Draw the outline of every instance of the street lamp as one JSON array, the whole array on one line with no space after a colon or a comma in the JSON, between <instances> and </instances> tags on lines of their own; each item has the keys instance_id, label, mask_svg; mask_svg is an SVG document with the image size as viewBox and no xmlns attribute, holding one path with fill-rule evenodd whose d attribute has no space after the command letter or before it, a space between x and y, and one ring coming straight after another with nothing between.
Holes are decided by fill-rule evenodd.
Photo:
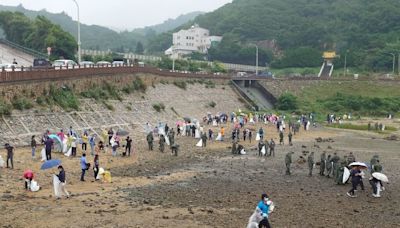
<instances>
[{"instance_id":1,"label":"street lamp","mask_svg":"<svg viewBox=\"0 0 400 228\"><path fill-rule=\"evenodd\" d=\"M255 44L254 44L256 48L256 76L258 76L258 66L259 56L258 58L259 54L259 50L257 45Z\"/></svg>"},{"instance_id":2,"label":"street lamp","mask_svg":"<svg viewBox=\"0 0 400 228\"><path fill-rule=\"evenodd\" d=\"M387 53L393 56L393 60L392 73L394 76L395 66L395 58L396 58L395 54L391 53Z\"/></svg>"},{"instance_id":3,"label":"street lamp","mask_svg":"<svg viewBox=\"0 0 400 228\"><path fill-rule=\"evenodd\" d=\"M175 48L176 47L172 46L172 56L171 54L172 60L172 70L174 73L175 69Z\"/></svg>"},{"instance_id":4,"label":"street lamp","mask_svg":"<svg viewBox=\"0 0 400 228\"><path fill-rule=\"evenodd\" d=\"M344 76L346 76L347 72L347 55L349 51L350 50L346 50L345 56L344 67Z\"/></svg>"},{"instance_id":5,"label":"street lamp","mask_svg":"<svg viewBox=\"0 0 400 228\"><path fill-rule=\"evenodd\" d=\"M77 18L78 34L78 61L80 65L81 59L81 47L80 30L80 19L79 10L79 6L76 0L73 0L77 7Z\"/></svg>"},{"instance_id":6,"label":"street lamp","mask_svg":"<svg viewBox=\"0 0 400 228\"><path fill-rule=\"evenodd\" d=\"M400 52L398 55L398 75L400 75Z\"/></svg>"}]
</instances>

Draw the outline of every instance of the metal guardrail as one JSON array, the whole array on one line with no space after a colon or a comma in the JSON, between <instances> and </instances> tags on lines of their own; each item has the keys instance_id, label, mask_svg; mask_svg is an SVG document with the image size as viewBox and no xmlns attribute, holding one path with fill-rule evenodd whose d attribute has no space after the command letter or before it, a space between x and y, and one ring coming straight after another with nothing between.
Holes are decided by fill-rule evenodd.
<instances>
[{"instance_id":1,"label":"metal guardrail","mask_svg":"<svg viewBox=\"0 0 400 228\"><path fill-rule=\"evenodd\" d=\"M131 66L99 67L80 67L57 69L34 70L31 68L22 68L12 71L0 71L0 83L9 83L29 81L46 80L73 79L94 76L104 76L122 74L147 73L165 77L186 78L184 79L192 78L215 79L231 79L231 76L224 74L207 74L187 72L181 72L166 70L150 67L142 67L135 65L129 65Z\"/></svg>"},{"instance_id":2,"label":"metal guardrail","mask_svg":"<svg viewBox=\"0 0 400 228\"><path fill-rule=\"evenodd\" d=\"M47 59L48 57L48 55L44 53L39 52L29 48L22 46L18 44L5 39L0 39L0 43L2 43L6 45L21 51L25 53L33 56L39 58L43 58Z\"/></svg>"},{"instance_id":3,"label":"metal guardrail","mask_svg":"<svg viewBox=\"0 0 400 228\"><path fill-rule=\"evenodd\" d=\"M24 82L42 80L51 80L68 79L81 78L91 76L104 76L122 74L146 73L160 76L169 77L191 79L189 78L212 79L235 80L250 80L273 81L351 81L383 81L400 82L400 78L357 79L347 78L340 78L296 77L275 78L256 76L255 75L246 77L226 74L210 74L190 72L173 71L146 66L140 66L131 64L133 65L113 66L90 66L92 67L79 66L57 69L53 68L49 69L35 69L31 67L27 68L22 67L20 68L4 69L6 68L0 69L0 84L5 83Z\"/></svg>"}]
</instances>

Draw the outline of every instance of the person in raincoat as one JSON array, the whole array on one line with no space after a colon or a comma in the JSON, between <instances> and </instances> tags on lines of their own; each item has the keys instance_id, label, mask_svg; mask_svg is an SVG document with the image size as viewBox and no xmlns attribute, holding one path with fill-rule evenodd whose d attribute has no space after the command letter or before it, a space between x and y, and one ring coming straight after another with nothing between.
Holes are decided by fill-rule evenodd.
<instances>
[{"instance_id":1,"label":"person in raincoat","mask_svg":"<svg viewBox=\"0 0 400 228\"><path fill-rule=\"evenodd\" d=\"M249 219L248 223L247 228L270 227L269 222L269 217L272 212L273 212L274 208L274 204L269 198L267 194L263 193L261 196L261 199L257 205L255 210L251 217Z\"/></svg>"}]
</instances>

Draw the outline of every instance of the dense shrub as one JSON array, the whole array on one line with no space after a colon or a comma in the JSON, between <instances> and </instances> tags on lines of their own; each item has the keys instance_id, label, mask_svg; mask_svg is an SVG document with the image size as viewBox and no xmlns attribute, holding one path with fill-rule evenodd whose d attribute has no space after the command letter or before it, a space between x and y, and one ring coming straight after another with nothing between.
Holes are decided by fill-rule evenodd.
<instances>
[{"instance_id":1,"label":"dense shrub","mask_svg":"<svg viewBox=\"0 0 400 228\"><path fill-rule=\"evenodd\" d=\"M14 97L14 99L12 101L12 105L14 109L21 110L31 109L33 106L32 102L29 100L25 98L21 97Z\"/></svg>"},{"instance_id":2,"label":"dense shrub","mask_svg":"<svg viewBox=\"0 0 400 228\"><path fill-rule=\"evenodd\" d=\"M0 115L10 115L12 110L12 106L4 101L0 99Z\"/></svg>"},{"instance_id":3,"label":"dense shrub","mask_svg":"<svg viewBox=\"0 0 400 228\"><path fill-rule=\"evenodd\" d=\"M174 81L173 84L179 88L183 89L184 90L188 89L187 88L187 83L184 81Z\"/></svg>"},{"instance_id":4,"label":"dense shrub","mask_svg":"<svg viewBox=\"0 0 400 228\"><path fill-rule=\"evenodd\" d=\"M278 98L277 104L277 108L280 110L296 110L298 107L297 97L290 93L286 93L282 95Z\"/></svg>"}]
</instances>

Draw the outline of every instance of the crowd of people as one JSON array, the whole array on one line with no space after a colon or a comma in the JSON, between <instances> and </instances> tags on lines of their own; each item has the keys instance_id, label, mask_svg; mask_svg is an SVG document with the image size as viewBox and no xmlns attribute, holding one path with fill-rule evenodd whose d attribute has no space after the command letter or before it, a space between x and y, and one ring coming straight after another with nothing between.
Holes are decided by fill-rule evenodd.
<instances>
[{"instance_id":1,"label":"crowd of people","mask_svg":"<svg viewBox=\"0 0 400 228\"><path fill-rule=\"evenodd\" d=\"M157 141L159 153L164 153L166 148L170 149L172 155L178 156L179 146L177 142L177 137L189 137L198 140L196 146L206 148L208 141L232 142L232 154L243 155L247 154L245 146L256 143L258 157L275 157L277 143L274 141L274 137L267 138L267 132L262 126L255 130L256 124L272 125L275 129L268 136L277 135L280 146L292 146L295 135L299 133L300 129L306 131L310 130L310 126L315 126L315 114L303 115L287 121L284 115L252 113L233 112L228 115L224 113L213 115L209 113L200 121L190 118L185 118L176 122L175 126L171 127L165 123L159 123L154 127L146 122L145 129L145 139L149 151L153 151ZM128 157L135 153L133 140L127 132L111 129L102 129L100 136L85 129L80 136L71 126L65 134L63 129L56 133L44 132L40 144L33 135L31 139L31 156L35 161L37 146L44 145L41 153L43 162L52 160L52 152L56 151L73 158L80 154L79 165L81 170L80 181L86 181L86 175L91 167L93 171L93 181L101 180L111 182L111 173L102 168L100 161L101 152L105 153L111 151L112 156ZM319 175L331 178L338 184L344 184L349 180L343 181L345 175L351 176L352 189L346 194L354 198L358 185L364 190L363 180L366 167L349 165L357 160L352 152L341 158L336 152L327 155L325 151L320 154L320 162L314 162L315 152L309 153L307 160L300 156L308 166L308 175L312 176L315 165L319 165ZM249 227L256 224L269 224L268 215L273 211L273 204L268 195L263 194L254 214L249 221ZM71 196L66 189L66 172L63 166L58 165L58 174L54 176L54 181L58 186L56 193L57 198L63 195L67 198ZM38 190L38 184L34 180L34 174L30 172L24 172L25 188ZM380 197L380 193L383 189L382 181L372 176L370 180L374 197ZM14 147L6 143L7 157L7 168L14 168L13 158L14 154ZM371 173L383 171L377 154L371 160L370 165ZM286 175L291 175L292 156L295 152L288 152L284 158L286 169ZM327 117L328 122L333 122L337 118L329 113ZM231 129L230 137L226 138L226 129ZM287 144L285 144L285 136L287 136Z\"/></svg>"}]
</instances>

